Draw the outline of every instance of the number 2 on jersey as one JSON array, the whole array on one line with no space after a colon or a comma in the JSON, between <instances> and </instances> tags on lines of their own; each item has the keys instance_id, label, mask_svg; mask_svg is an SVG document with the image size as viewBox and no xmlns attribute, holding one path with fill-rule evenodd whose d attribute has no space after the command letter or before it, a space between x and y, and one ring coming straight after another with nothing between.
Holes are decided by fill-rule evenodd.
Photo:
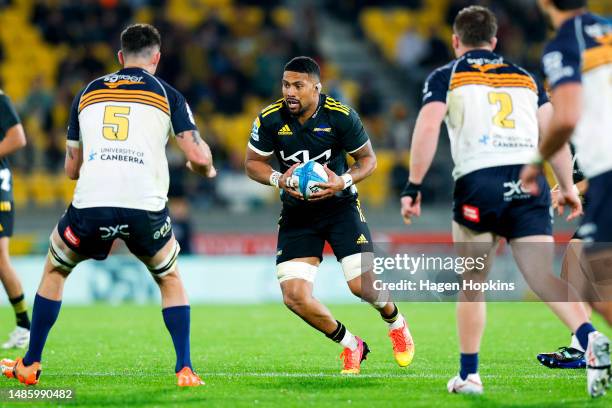
<instances>
[{"instance_id":1,"label":"number 2 on jersey","mask_svg":"<svg viewBox=\"0 0 612 408\"><path fill-rule=\"evenodd\" d=\"M116 141L123 141L128 138L129 124L129 120L127 116L130 112L130 107L124 106L119 106L109 105L105 107L104 114L104 118L103 135L105 139Z\"/></svg>"},{"instance_id":2,"label":"number 2 on jersey","mask_svg":"<svg viewBox=\"0 0 612 408\"><path fill-rule=\"evenodd\" d=\"M493 123L497 126L503 128L515 128L515 121L507 118L512 114L513 110L513 105L511 96L507 93L503 92L500 93L496 92L490 92L488 95L490 104L499 105L499 111L493 118Z\"/></svg>"}]
</instances>

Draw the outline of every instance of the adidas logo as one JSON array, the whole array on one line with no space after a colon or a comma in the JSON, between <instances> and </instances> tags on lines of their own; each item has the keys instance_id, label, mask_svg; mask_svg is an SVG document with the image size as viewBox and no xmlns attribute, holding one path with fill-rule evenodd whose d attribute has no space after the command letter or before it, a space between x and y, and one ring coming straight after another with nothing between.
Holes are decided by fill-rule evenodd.
<instances>
[{"instance_id":1,"label":"adidas logo","mask_svg":"<svg viewBox=\"0 0 612 408\"><path fill-rule=\"evenodd\" d=\"M369 242L364 235L365 234L362 234L357 238L356 243L357 244L359 245L368 244Z\"/></svg>"},{"instance_id":2,"label":"adidas logo","mask_svg":"<svg viewBox=\"0 0 612 408\"><path fill-rule=\"evenodd\" d=\"M290 128L286 123L278 132L278 135L284 136L287 135L291 135L293 134Z\"/></svg>"}]
</instances>

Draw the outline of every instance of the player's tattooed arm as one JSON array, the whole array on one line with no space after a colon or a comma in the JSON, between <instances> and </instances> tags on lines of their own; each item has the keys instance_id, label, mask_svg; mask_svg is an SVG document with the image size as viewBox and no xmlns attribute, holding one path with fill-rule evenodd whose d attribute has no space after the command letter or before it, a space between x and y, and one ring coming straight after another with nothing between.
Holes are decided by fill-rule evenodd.
<instances>
[{"instance_id":1,"label":"player's tattooed arm","mask_svg":"<svg viewBox=\"0 0 612 408\"><path fill-rule=\"evenodd\" d=\"M76 180L79 178L81 166L83 162L82 145L78 142L73 143L72 144L70 140L66 147L65 168L66 175L72 180Z\"/></svg>"},{"instance_id":2,"label":"player's tattooed arm","mask_svg":"<svg viewBox=\"0 0 612 408\"><path fill-rule=\"evenodd\" d=\"M184 153L187 159L187 167L192 171L205 177L211 178L216 176L216 169L214 168L212 154L209 146L201 137L197 130L188 130L183 132L176 134L176 140L179 147Z\"/></svg>"}]
</instances>

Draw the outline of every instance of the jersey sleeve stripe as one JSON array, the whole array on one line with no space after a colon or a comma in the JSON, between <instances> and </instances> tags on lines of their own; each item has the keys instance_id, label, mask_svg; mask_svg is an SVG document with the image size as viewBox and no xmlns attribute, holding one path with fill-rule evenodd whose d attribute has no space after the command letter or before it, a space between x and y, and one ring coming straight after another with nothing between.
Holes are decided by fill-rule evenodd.
<instances>
[{"instance_id":1,"label":"jersey sleeve stripe","mask_svg":"<svg viewBox=\"0 0 612 408\"><path fill-rule=\"evenodd\" d=\"M81 143L80 141L72 140L67 140L67 146L73 148L79 148Z\"/></svg>"},{"instance_id":2,"label":"jersey sleeve stripe","mask_svg":"<svg viewBox=\"0 0 612 408\"><path fill-rule=\"evenodd\" d=\"M256 153L262 156L269 156L273 154L274 153L273 151L269 152L265 152L259 149L258 149L249 142L248 143L248 147Z\"/></svg>"},{"instance_id":3,"label":"jersey sleeve stripe","mask_svg":"<svg viewBox=\"0 0 612 408\"><path fill-rule=\"evenodd\" d=\"M369 142L369 140L367 141L359 147L358 148L351 151L349 151L346 153L352 154L358 151L368 144Z\"/></svg>"}]
</instances>

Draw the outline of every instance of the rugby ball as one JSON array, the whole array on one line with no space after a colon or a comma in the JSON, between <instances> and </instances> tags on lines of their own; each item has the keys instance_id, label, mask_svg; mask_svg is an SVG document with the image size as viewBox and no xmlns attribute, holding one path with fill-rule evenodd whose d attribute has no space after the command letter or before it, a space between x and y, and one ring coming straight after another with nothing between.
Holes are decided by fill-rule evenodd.
<instances>
[{"instance_id":1,"label":"rugby ball","mask_svg":"<svg viewBox=\"0 0 612 408\"><path fill-rule=\"evenodd\" d=\"M293 176L298 179L298 190L301 192L305 199L309 199L310 195L322 189L315 184L320 183L328 182L328 177L323 166L315 161L308 161L300 165L294 169Z\"/></svg>"}]
</instances>

